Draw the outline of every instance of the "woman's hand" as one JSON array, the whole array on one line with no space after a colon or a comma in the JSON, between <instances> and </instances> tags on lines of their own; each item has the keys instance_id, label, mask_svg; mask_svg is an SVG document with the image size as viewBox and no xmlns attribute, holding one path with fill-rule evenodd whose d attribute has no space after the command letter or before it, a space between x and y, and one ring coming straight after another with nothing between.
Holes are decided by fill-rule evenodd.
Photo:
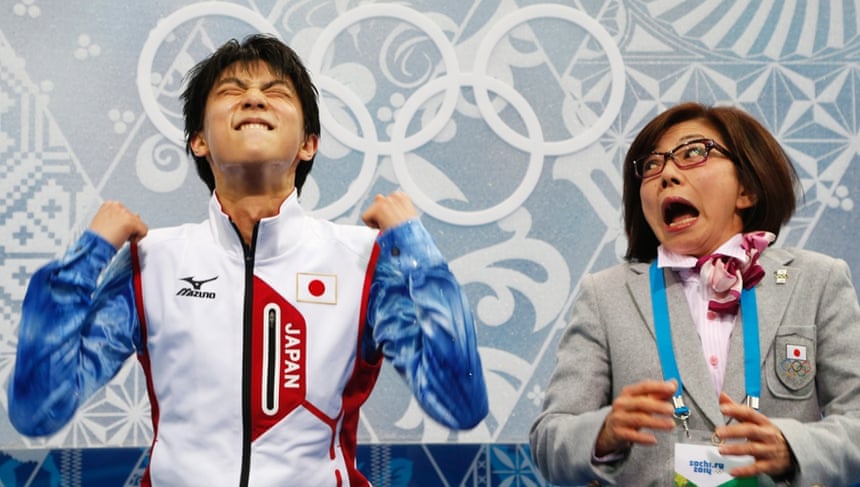
<instances>
[{"instance_id":1,"label":"woman's hand","mask_svg":"<svg viewBox=\"0 0 860 487\"><path fill-rule=\"evenodd\" d=\"M720 394L721 413L737 421L736 422L716 428L715 432L721 440L746 440L744 441L722 443L719 450L722 455L750 455L756 460L753 464L733 468L729 473L734 477L751 477L760 474L765 474L775 477L783 476L792 472L794 468L791 457L791 451L781 431L764 415L750 407L735 402L725 393Z\"/></svg>"},{"instance_id":2,"label":"woman's hand","mask_svg":"<svg viewBox=\"0 0 860 487\"><path fill-rule=\"evenodd\" d=\"M661 381L649 380L630 385L623 388L620 394L612 403L611 410L604 423L595 446L595 455L600 457L616 452L628 450L633 443L647 445L656 444L656 438L652 433L642 430L672 430L676 424L673 418L674 409L671 399L678 385L673 381Z\"/></svg>"}]
</instances>

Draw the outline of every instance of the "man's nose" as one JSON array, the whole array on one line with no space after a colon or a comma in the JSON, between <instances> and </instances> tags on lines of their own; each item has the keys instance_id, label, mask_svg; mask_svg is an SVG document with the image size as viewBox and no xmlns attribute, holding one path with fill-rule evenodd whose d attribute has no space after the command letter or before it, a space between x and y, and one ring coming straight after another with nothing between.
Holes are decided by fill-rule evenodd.
<instances>
[{"instance_id":1,"label":"man's nose","mask_svg":"<svg viewBox=\"0 0 860 487\"><path fill-rule=\"evenodd\" d=\"M266 97L261 90L254 88L246 90L243 102L243 108L250 108L261 109L267 107L267 101Z\"/></svg>"}]
</instances>

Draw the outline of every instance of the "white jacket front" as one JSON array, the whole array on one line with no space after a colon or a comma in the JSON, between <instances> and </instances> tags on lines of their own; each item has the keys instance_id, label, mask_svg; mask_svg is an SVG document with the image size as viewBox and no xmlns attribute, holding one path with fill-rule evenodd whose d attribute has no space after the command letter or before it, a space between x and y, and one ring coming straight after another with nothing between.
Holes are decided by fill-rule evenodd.
<instances>
[{"instance_id":1,"label":"white jacket front","mask_svg":"<svg viewBox=\"0 0 860 487\"><path fill-rule=\"evenodd\" d=\"M282 485L286 478L295 486L350 485L350 476L362 480L354 465L358 409L367 397L378 374L379 362L366 364L358 354L368 289L372 276L376 231L365 227L338 225L304 216L294 196L285 201L278 216L262 220L257 226L251 247L246 248L228 217L222 212L216 198L210 202L210 218L207 222L151 231L134 252L136 298L145 344L139 357L147 376L153 412L154 435L148 481L155 485L238 485L244 468L250 486Z\"/></svg>"}]
</instances>

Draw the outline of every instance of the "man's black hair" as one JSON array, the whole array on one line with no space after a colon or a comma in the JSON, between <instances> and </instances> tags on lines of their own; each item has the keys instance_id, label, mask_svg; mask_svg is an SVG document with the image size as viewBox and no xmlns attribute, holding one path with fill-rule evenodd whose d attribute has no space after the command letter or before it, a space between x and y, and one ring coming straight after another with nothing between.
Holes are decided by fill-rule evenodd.
<instances>
[{"instance_id":1,"label":"man's black hair","mask_svg":"<svg viewBox=\"0 0 860 487\"><path fill-rule=\"evenodd\" d=\"M211 192L215 189L214 175L206 158L194 155L191 149L191 141L195 134L202 130L207 99L211 90L225 69L237 63L248 67L258 61L264 61L275 74L291 80L301 104L303 116L303 127L305 136L320 135L319 111L317 98L318 92L299 56L288 46L274 36L262 34L255 34L244 39L241 43L235 39L228 41L207 58L193 67L187 75L187 85L182 94L186 151L194 159L198 173ZM300 162L297 167L295 177L295 185L298 195L301 189L312 167L314 158Z\"/></svg>"}]
</instances>

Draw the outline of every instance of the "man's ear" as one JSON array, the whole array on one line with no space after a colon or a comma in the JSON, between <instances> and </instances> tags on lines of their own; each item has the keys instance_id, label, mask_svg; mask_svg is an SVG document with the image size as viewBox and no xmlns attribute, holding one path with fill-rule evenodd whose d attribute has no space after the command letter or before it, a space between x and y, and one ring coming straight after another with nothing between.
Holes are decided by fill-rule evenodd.
<instances>
[{"instance_id":1,"label":"man's ear","mask_svg":"<svg viewBox=\"0 0 860 487\"><path fill-rule=\"evenodd\" d=\"M319 136L315 134L311 134L306 136L298 155L300 159L304 161L308 161L312 159L317 151L318 147L319 140Z\"/></svg>"},{"instance_id":2,"label":"man's ear","mask_svg":"<svg viewBox=\"0 0 860 487\"><path fill-rule=\"evenodd\" d=\"M192 153L197 157L206 157L209 155L209 151L208 144L202 134L198 130L190 139L190 143L189 143Z\"/></svg>"}]
</instances>

